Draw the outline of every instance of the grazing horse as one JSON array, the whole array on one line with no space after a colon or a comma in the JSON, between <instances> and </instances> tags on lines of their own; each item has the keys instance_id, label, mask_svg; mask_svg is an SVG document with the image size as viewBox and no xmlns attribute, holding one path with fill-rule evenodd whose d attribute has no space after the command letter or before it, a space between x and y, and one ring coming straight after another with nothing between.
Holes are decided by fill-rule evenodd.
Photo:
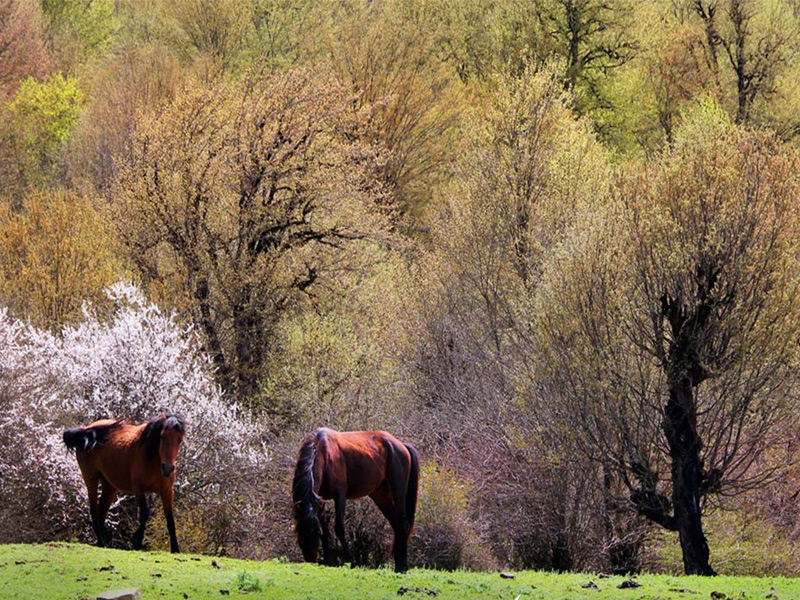
<instances>
[{"instance_id":1,"label":"grazing horse","mask_svg":"<svg viewBox=\"0 0 800 600\"><path fill-rule=\"evenodd\" d=\"M323 552L327 554L328 535L318 513L323 508L324 500L333 499L335 507L335 532L341 544L346 560L352 560L345 535L344 522L346 500L370 496L391 525L394 533L393 551L396 572L407 571L407 543L414 521L418 491L419 469L417 452L413 447L400 441L385 431L339 432L322 427L309 435L299 450L293 481L294 516L298 541L306 561L316 562L320 539L322 538Z\"/></svg>"},{"instance_id":2,"label":"grazing horse","mask_svg":"<svg viewBox=\"0 0 800 600\"><path fill-rule=\"evenodd\" d=\"M185 433L185 424L178 415L163 414L146 423L135 425L119 420L100 420L86 426L64 430L63 439L68 449L75 450L78 463L87 488L93 528L97 536L99 547L111 543L105 527L105 517L118 492L135 494L139 507L140 523L133 537L133 549L141 549L146 525L149 514L145 492L160 493L169 533L171 552L179 552L173 516L173 492L176 458ZM102 492L98 501L98 486L102 482Z\"/></svg>"}]
</instances>

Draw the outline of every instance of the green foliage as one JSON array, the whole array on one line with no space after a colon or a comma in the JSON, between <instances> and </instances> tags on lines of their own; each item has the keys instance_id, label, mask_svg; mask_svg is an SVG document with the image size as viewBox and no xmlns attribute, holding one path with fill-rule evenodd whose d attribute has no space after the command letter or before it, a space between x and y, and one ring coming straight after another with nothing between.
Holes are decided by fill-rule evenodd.
<instances>
[{"instance_id":1,"label":"green foliage","mask_svg":"<svg viewBox=\"0 0 800 600\"><path fill-rule=\"evenodd\" d=\"M221 80L208 87L197 81L163 107L150 111L141 119L115 189L119 202L112 203L123 238L140 268L149 273L154 286L166 286L172 299L192 315L211 342L212 354L224 387L251 397L262 372L273 331L282 316L339 274L362 265L369 240L389 239L389 220L382 206L385 194L376 176L380 156L373 146L345 133L359 130L358 116L351 113L347 90L316 71L300 68L284 73L254 73L240 81Z\"/></svg>"},{"instance_id":2,"label":"green foliage","mask_svg":"<svg viewBox=\"0 0 800 600\"><path fill-rule=\"evenodd\" d=\"M284 67L299 59L302 54L313 43L315 34L323 25L325 3L314 0L253 0L252 8L253 35L247 49L248 53L272 65Z\"/></svg>"},{"instance_id":3,"label":"green foliage","mask_svg":"<svg viewBox=\"0 0 800 600\"><path fill-rule=\"evenodd\" d=\"M41 147L43 152L50 151L67 138L79 119L84 97L77 78L57 73L47 81L41 83L30 76L23 81L10 105L12 115L17 119L26 143L32 147Z\"/></svg>"},{"instance_id":4,"label":"green foliage","mask_svg":"<svg viewBox=\"0 0 800 600\"><path fill-rule=\"evenodd\" d=\"M433 461L422 467L415 527L410 546L411 564L423 565L427 568L450 570L465 568L479 570L491 566L490 552L485 540L481 540L478 525L468 517L473 511L474 487L455 473Z\"/></svg>"},{"instance_id":5,"label":"green foliage","mask_svg":"<svg viewBox=\"0 0 800 600\"><path fill-rule=\"evenodd\" d=\"M54 169L63 145L79 121L84 101L84 96L78 78L57 73L49 79L41 82L29 76L22 82L16 94L7 107L9 115L5 133L9 138L9 148L14 154L14 160L24 182L28 185L39 186L54 178Z\"/></svg>"},{"instance_id":6,"label":"green foliage","mask_svg":"<svg viewBox=\"0 0 800 600\"><path fill-rule=\"evenodd\" d=\"M68 65L83 61L92 55L101 52L107 48L117 27L114 0L41 0L41 5L49 24L52 36L58 43L57 50L63 62Z\"/></svg>"},{"instance_id":7,"label":"green foliage","mask_svg":"<svg viewBox=\"0 0 800 600\"><path fill-rule=\"evenodd\" d=\"M175 28L171 31L176 35L173 44L184 58L190 59L197 56L206 57L219 62L225 68L230 68L236 63L248 37L252 35L253 25L251 17L252 3L248 0L176 0L163 5L165 16L174 22Z\"/></svg>"},{"instance_id":8,"label":"green foliage","mask_svg":"<svg viewBox=\"0 0 800 600\"><path fill-rule=\"evenodd\" d=\"M339 273L328 289L313 298L314 309L299 311L283 318L275 330L273 347L254 407L271 415L275 428L324 425L339 429L355 429L367 427L388 428L387 423L399 417L402 397L395 389L403 384L397 346L402 346L403 324L397 319L406 309L401 290L408 284L408 274L395 253L372 248L359 265L357 273Z\"/></svg>"},{"instance_id":9,"label":"green foliage","mask_svg":"<svg viewBox=\"0 0 800 600\"><path fill-rule=\"evenodd\" d=\"M367 386L372 372L379 368L375 349L370 340L349 316L335 313L320 315L313 312L307 312L283 322L277 333L276 347L281 349L272 356L276 367L264 381L261 402L267 410L291 423L323 423L335 428L352 429L373 420L375 411Z\"/></svg>"},{"instance_id":10,"label":"green foliage","mask_svg":"<svg viewBox=\"0 0 800 600\"><path fill-rule=\"evenodd\" d=\"M795 571L800 557L796 546L782 528L765 520L762 515L745 504L738 506L733 510L716 511L707 517L709 545L713 548L715 563L719 571L730 575L767 577ZM653 542L653 556L648 563L648 567L661 572L680 573L681 557L675 533L659 531Z\"/></svg>"},{"instance_id":11,"label":"green foliage","mask_svg":"<svg viewBox=\"0 0 800 600\"><path fill-rule=\"evenodd\" d=\"M237 574L235 581L237 589L242 593L258 592L262 591L262 584L260 579L256 576L246 571L242 571ZM269 586L269 583L265 584Z\"/></svg>"}]
</instances>

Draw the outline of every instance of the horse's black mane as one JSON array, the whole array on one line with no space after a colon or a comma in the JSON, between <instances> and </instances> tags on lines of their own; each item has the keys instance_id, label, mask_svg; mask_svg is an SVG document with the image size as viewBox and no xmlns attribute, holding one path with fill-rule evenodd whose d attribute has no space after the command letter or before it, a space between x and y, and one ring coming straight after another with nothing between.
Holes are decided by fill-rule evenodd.
<instances>
[{"instance_id":1,"label":"horse's black mane","mask_svg":"<svg viewBox=\"0 0 800 600\"><path fill-rule=\"evenodd\" d=\"M165 418L161 415L150 420L147 424L142 432L140 439L144 445L146 454L149 458L158 455L161 438L162 428L175 429L183 435L185 432L185 423L183 419L180 415L176 414L167 413Z\"/></svg>"},{"instance_id":2,"label":"horse's black mane","mask_svg":"<svg viewBox=\"0 0 800 600\"><path fill-rule=\"evenodd\" d=\"M325 433L319 428L307 437L299 452L293 480L293 500L297 539L306 560L311 560L317 550L322 527L317 512L318 508L322 506L322 499L314 492L314 465L317 452L317 444Z\"/></svg>"}]
</instances>

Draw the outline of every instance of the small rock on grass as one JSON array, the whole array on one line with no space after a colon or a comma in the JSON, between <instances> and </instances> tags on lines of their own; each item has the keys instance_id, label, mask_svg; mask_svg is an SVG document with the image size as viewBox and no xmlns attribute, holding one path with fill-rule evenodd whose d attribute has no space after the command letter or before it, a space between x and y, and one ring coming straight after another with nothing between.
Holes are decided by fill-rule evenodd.
<instances>
[{"instance_id":1,"label":"small rock on grass","mask_svg":"<svg viewBox=\"0 0 800 600\"><path fill-rule=\"evenodd\" d=\"M721 592L716 591L712 591L710 595L713 600L725 600L727 599L727 595Z\"/></svg>"},{"instance_id":2,"label":"small rock on grass","mask_svg":"<svg viewBox=\"0 0 800 600\"><path fill-rule=\"evenodd\" d=\"M438 596L439 592L436 590L429 589L416 587L410 588L406 586L401 586L396 593L399 595L403 595L409 592L413 592L426 594L432 596Z\"/></svg>"},{"instance_id":3,"label":"small rock on grass","mask_svg":"<svg viewBox=\"0 0 800 600\"><path fill-rule=\"evenodd\" d=\"M141 597L141 592L139 588L126 588L124 589L112 590L103 592L97 596L97 600L139 600Z\"/></svg>"},{"instance_id":4,"label":"small rock on grass","mask_svg":"<svg viewBox=\"0 0 800 600\"><path fill-rule=\"evenodd\" d=\"M580 585L584 589L598 589L598 586L592 581L588 581L590 582Z\"/></svg>"},{"instance_id":5,"label":"small rock on grass","mask_svg":"<svg viewBox=\"0 0 800 600\"><path fill-rule=\"evenodd\" d=\"M618 589L629 589L641 587L642 584L634 580L630 579L625 579L618 587L617 585Z\"/></svg>"}]
</instances>

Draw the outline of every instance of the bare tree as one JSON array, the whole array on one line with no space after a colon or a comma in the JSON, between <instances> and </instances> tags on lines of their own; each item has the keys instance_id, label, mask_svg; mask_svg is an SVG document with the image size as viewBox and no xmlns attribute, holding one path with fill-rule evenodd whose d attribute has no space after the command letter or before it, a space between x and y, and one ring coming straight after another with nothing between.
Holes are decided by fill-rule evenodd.
<instances>
[{"instance_id":1,"label":"bare tree","mask_svg":"<svg viewBox=\"0 0 800 600\"><path fill-rule=\"evenodd\" d=\"M734 75L736 84L736 122L741 123L751 121L754 101L760 96L767 97L775 93L776 77L788 60L790 45L799 33L795 20L788 17L782 20L777 16L764 15L770 8L754 0L729 0L721 20L719 13L720 0L694 0L694 8L704 25L709 66L719 76L720 67L719 63L720 49ZM767 17L767 23L758 23L758 16Z\"/></svg>"},{"instance_id":2,"label":"bare tree","mask_svg":"<svg viewBox=\"0 0 800 600\"><path fill-rule=\"evenodd\" d=\"M143 274L156 290L165 288L182 299L201 331L224 388L247 397L254 393L269 346L271 330L278 318L338 270L354 268L359 240L380 238L388 227L381 202L384 194L375 179L376 157L371 148L345 136L356 129L344 90L310 71L296 70L280 75L247 77L243 82L188 89L162 111L142 120L133 142L133 152L121 170L114 207L121 232Z\"/></svg>"},{"instance_id":3,"label":"bare tree","mask_svg":"<svg viewBox=\"0 0 800 600\"><path fill-rule=\"evenodd\" d=\"M773 140L702 116L686 124L674 146L656 166L626 176L619 185L620 211L587 221L559 259L554 261L541 291L537 322L543 359L541 387L557 399L543 408L569 431L575 446L616 474L628 490L628 501L652 521L679 534L686 574L713 574L701 517L710 500L760 484L774 472L755 462L765 448L781 450L781 436L794 421L796 382L793 370L800 330L795 208L799 191L793 179L798 157Z\"/></svg>"},{"instance_id":4,"label":"bare tree","mask_svg":"<svg viewBox=\"0 0 800 600\"><path fill-rule=\"evenodd\" d=\"M626 25L626 19L630 12L622 0L611 2L607 0L552 0L544 3L541 15L544 26L556 43L559 52L566 60L565 80L568 88L574 91L584 91L588 96L588 105L604 106L608 104L600 88L598 75L604 75L632 59L637 49L636 43L629 37ZM587 107L578 107L583 110Z\"/></svg>"}]
</instances>

